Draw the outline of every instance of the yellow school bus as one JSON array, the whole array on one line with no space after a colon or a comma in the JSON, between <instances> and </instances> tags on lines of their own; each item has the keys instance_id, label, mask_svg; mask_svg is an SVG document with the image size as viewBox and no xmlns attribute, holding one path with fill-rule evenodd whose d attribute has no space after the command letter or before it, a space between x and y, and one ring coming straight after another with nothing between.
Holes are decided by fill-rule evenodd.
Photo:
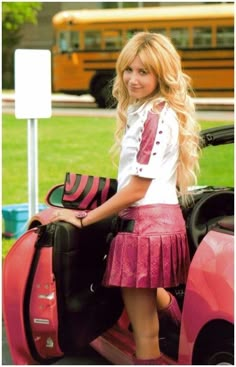
<instances>
[{"instance_id":1,"label":"yellow school bus","mask_svg":"<svg viewBox=\"0 0 236 367\"><path fill-rule=\"evenodd\" d=\"M79 95L89 93L93 96L100 107L105 107L108 103L107 98L110 94L110 87L115 71L115 64L120 50L130 37L135 33L143 30L152 32L161 33L171 38L181 56L184 70L193 80L193 88L197 97L232 97L234 86L234 3L227 3L202 5L193 3L193 5L114 9L78 10L63 11L56 14L52 20L55 40L52 51L52 56L53 91Z\"/></svg>"}]
</instances>

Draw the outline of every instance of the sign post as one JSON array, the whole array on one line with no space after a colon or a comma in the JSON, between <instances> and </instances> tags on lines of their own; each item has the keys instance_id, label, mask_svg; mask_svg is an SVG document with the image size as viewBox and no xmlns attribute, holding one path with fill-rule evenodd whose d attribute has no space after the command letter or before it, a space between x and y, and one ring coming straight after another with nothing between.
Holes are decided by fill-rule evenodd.
<instances>
[{"instance_id":1,"label":"sign post","mask_svg":"<svg viewBox=\"0 0 236 367\"><path fill-rule=\"evenodd\" d=\"M28 192L29 214L29 220L34 214L38 212L38 123L37 119L28 119L27 133L28 159Z\"/></svg>"},{"instance_id":2,"label":"sign post","mask_svg":"<svg viewBox=\"0 0 236 367\"><path fill-rule=\"evenodd\" d=\"M28 217L31 218L38 210L38 118L47 118L51 117L51 54L49 50L16 49L15 54L15 116L19 119L27 119L28 125L27 124L28 167L28 204L29 208L28 213Z\"/></svg>"}]
</instances>

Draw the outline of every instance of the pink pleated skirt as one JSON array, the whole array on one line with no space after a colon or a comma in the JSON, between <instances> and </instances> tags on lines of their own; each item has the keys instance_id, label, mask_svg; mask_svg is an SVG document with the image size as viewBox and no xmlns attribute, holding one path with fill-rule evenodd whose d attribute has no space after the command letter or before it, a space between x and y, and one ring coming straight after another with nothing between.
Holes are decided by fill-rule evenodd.
<instances>
[{"instance_id":1,"label":"pink pleated skirt","mask_svg":"<svg viewBox=\"0 0 236 367\"><path fill-rule=\"evenodd\" d=\"M135 221L132 233L128 232L119 232L112 240L108 256L106 269L103 280L103 285L108 287L113 286L139 288L155 288L162 287L166 288L173 287L186 283L190 261L188 244L185 223L180 206L177 204L157 204L135 207L131 207L122 211L119 215L122 219L130 219Z\"/></svg>"}]
</instances>

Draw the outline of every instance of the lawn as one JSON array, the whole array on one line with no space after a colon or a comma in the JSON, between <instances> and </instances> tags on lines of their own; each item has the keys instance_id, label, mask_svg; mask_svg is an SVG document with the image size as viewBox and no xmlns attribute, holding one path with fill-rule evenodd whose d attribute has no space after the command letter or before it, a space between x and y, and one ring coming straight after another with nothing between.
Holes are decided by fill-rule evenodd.
<instances>
[{"instance_id":1,"label":"lawn","mask_svg":"<svg viewBox=\"0 0 236 367\"><path fill-rule=\"evenodd\" d=\"M116 177L117 167L113 164L109 154L109 150L113 142L113 136L115 124L114 118L96 117L66 117L54 117L38 121L39 195L39 202L44 204L44 199L48 190L53 186L64 181L65 173L69 171L73 172L112 177ZM27 124L26 120L16 120L13 115L4 114L2 120L2 171L3 175L2 182L2 201L3 205L16 203L22 203L27 202L28 198L27 157ZM201 174L199 178L199 184L233 185L233 146L222 146L216 155L214 148L208 149L201 160ZM206 128L218 125L229 124L225 122L201 122L202 128ZM13 242L13 240L7 240L3 239L3 257ZM226 174L221 171L223 166Z\"/></svg>"},{"instance_id":2,"label":"lawn","mask_svg":"<svg viewBox=\"0 0 236 367\"><path fill-rule=\"evenodd\" d=\"M114 127L114 120L110 118L74 117L53 117L50 119L38 120L38 154L39 162L38 166L39 170L39 201L44 203L44 198L49 188L56 184L63 182L66 171L82 173L88 173L92 175L116 176L116 168L112 164L109 153L109 150L112 144ZM27 122L24 120L17 120L11 115L4 115L3 118L3 190L3 204L27 202L28 197L27 188L28 183L27 172Z\"/></svg>"}]
</instances>

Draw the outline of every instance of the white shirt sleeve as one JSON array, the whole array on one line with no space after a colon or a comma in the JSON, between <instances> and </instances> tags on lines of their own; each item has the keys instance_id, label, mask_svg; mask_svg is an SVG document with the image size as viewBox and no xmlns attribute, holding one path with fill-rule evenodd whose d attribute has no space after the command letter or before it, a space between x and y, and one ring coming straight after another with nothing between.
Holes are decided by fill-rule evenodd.
<instances>
[{"instance_id":1,"label":"white shirt sleeve","mask_svg":"<svg viewBox=\"0 0 236 367\"><path fill-rule=\"evenodd\" d=\"M131 175L154 179L163 173L160 170L163 163L163 158L166 153L170 147L171 139L172 135L170 127L166 120L166 116L167 108L164 108L160 114L157 114L150 111L148 112L147 117L143 124L143 126L140 130L140 134L137 138L138 142L137 152L135 160L133 162L131 169Z\"/></svg>"}]
</instances>

